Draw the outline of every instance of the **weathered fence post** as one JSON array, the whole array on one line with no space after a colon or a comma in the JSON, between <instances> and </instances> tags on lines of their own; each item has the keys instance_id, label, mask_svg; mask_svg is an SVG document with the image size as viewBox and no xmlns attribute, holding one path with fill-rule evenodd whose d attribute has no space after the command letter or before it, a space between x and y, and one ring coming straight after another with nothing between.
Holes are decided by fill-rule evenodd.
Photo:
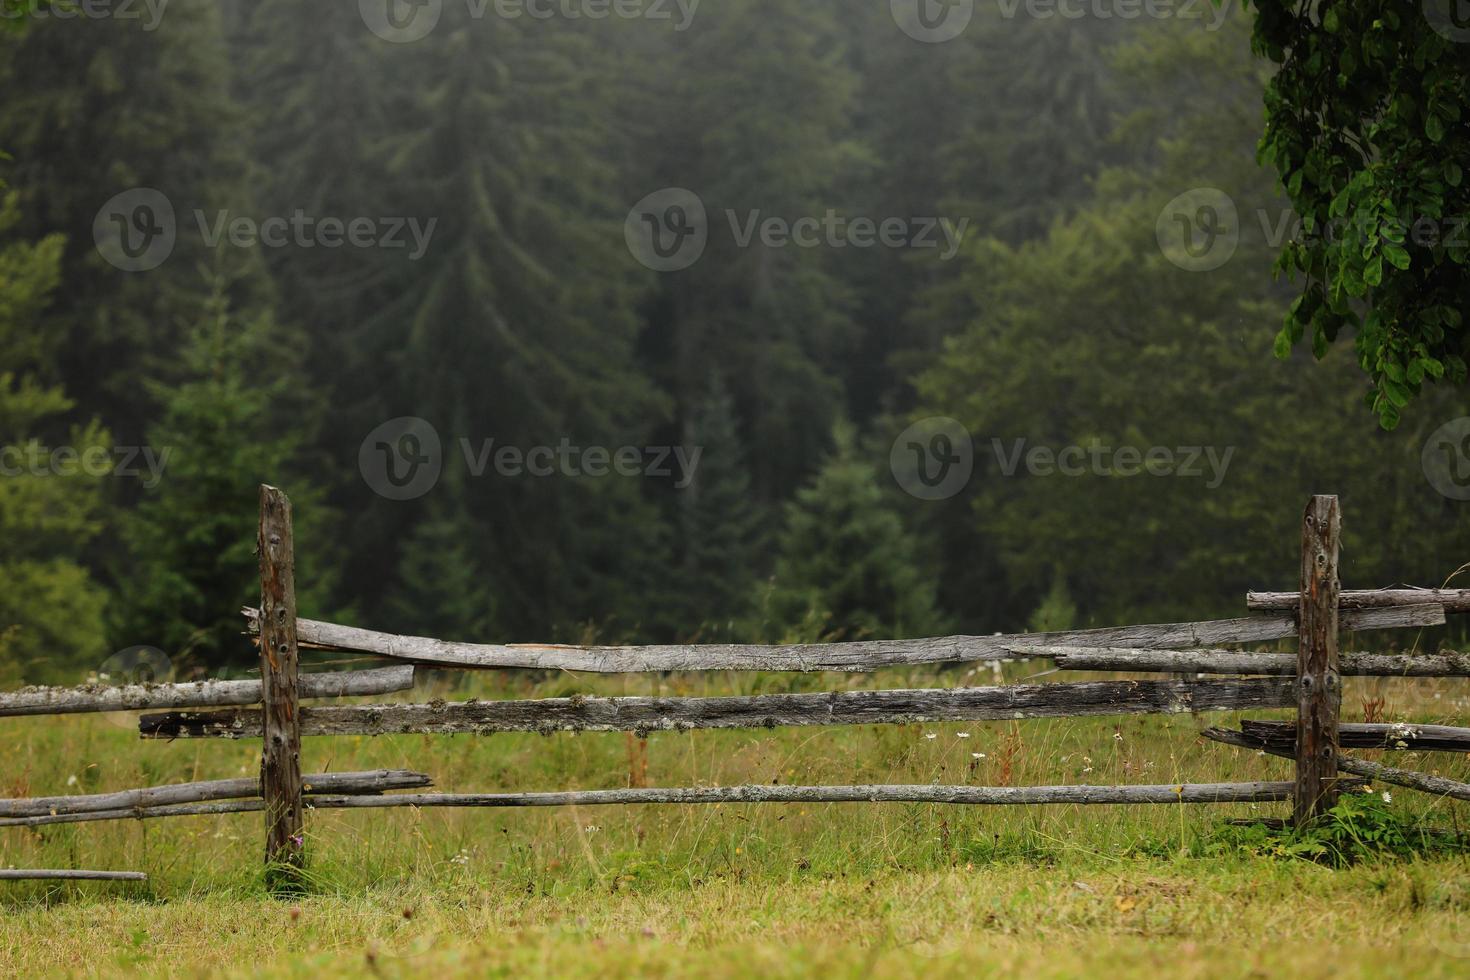
<instances>
[{"instance_id":1,"label":"weathered fence post","mask_svg":"<svg viewBox=\"0 0 1470 980\"><path fill-rule=\"evenodd\" d=\"M1298 687L1298 716L1296 728L1296 770L1294 820L1299 827L1336 805L1338 768L1338 722L1341 698L1339 666L1339 558L1341 515L1337 496L1314 496L1306 508L1302 532L1302 557L1299 616Z\"/></svg>"},{"instance_id":2,"label":"weathered fence post","mask_svg":"<svg viewBox=\"0 0 1470 980\"><path fill-rule=\"evenodd\" d=\"M303 865L303 812L301 793L297 630L291 504L285 493L273 487L261 485L258 548L261 591L261 625L259 641L263 706L263 747L261 765L261 791L266 813L266 861L268 873L278 882L294 879L294 870Z\"/></svg>"}]
</instances>

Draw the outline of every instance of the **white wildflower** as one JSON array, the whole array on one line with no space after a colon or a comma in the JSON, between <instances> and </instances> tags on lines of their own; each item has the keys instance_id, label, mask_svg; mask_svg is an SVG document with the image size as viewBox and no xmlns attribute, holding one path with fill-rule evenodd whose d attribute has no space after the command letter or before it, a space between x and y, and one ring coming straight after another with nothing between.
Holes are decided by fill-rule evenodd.
<instances>
[{"instance_id":1,"label":"white wildflower","mask_svg":"<svg viewBox=\"0 0 1470 980\"><path fill-rule=\"evenodd\" d=\"M66 784L68 787L77 785L79 781L77 776L73 774L68 777Z\"/></svg>"},{"instance_id":2,"label":"white wildflower","mask_svg":"<svg viewBox=\"0 0 1470 980\"><path fill-rule=\"evenodd\" d=\"M973 759L978 760L983 759L987 757L985 753L979 752L972 752L971 755Z\"/></svg>"},{"instance_id":3,"label":"white wildflower","mask_svg":"<svg viewBox=\"0 0 1470 980\"><path fill-rule=\"evenodd\" d=\"M1383 802L1387 804L1392 802L1392 794L1388 791L1384 791L1381 795Z\"/></svg>"},{"instance_id":4,"label":"white wildflower","mask_svg":"<svg viewBox=\"0 0 1470 980\"><path fill-rule=\"evenodd\" d=\"M923 736L927 740L933 740L937 738L937 733L928 733Z\"/></svg>"},{"instance_id":5,"label":"white wildflower","mask_svg":"<svg viewBox=\"0 0 1470 980\"><path fill-rule=\"evenodd\" d=\"M966 732L959 732L956 737L963 739L967 739L971 737L970 733Z\"/></svg>"}]
</instances>

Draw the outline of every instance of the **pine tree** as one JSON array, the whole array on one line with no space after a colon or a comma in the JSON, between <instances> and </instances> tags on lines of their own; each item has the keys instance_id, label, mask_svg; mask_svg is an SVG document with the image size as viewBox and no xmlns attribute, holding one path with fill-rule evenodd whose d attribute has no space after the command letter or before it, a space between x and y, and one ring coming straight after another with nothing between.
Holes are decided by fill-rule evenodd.
<instances>
[{"instance_id":1,"label":"pine tree","mask_svg":"<svg viewBox=\"0 0 1470 980\"><path fill-rule=\"evenodd\" d=\"M858 455L853 430L845 423L836 429L834 451L810 484L800 490L789 508L769 604L775 624L789 637L804 641L915 637L943 631L943 619L935 608L936 583L921 567L915 540L885 501L885 491L873 466Z\"/></svg>"},{"instance_id":2,"label":"pine tree","mask_svg":"<svg viewBox=\"0 0 1470 980\"><path fill-rule=\"evenodd\" d=\"M496 598L475 543L484 540L483 534L468 533L475 526L465 500L465 482L459 470L451 470L428 497L423 518L412 528L403 544L396 573L396 586L387 603L388 628L415 635L427 635L476 641L490 641L497 618Z\"/></svg>"},{"instance_id":3,"label":"pine tree","mask_svg":"<svg viewBox=\"0 0 1470 980\"><path fill-rule=\"evenodd\" d=\"M312 487L298 476L299 453L311 430L309 408L296 396L300 382L278 352L293 345L268 313L233 314L227 297L228 281L218 273L210 298L199 313L180 356L186 379L174 385L154 383L153 393L163 407L162 419L149 429L149 443L157 454L167 453L162 481L123 520L122 537L130 558L116 571L117 591L109 615L110 634L116 647L145 644L161 648L180 668L186 664L252 666L254 655L243 636L239 608L259 602L258 568L255 553L259 483L284 487L293 500L299 605L303 616L320 615L334 573L333 556L320 539L327 518Z\"/></svg>"},{"instance_id":4,"label":"pine tree","mask_svg":"<svg viewBox=\"0 0 1470 980\"><path fill-rule=\"evenodd\" d=\"M382 148L396 213L437 217L430 249L418 263L398 263L392 301L366 319L360 334L367 350L387 353L363 378L395 415L416 414L436 423L450 442L494 438L499 446L642 446L666 409L665 399L639 374L634 357L634 291L640 272L620 232L627 207L616 193L619 134L613 129L612 95L599 79L612 71L612 57L584 27L513 20L475 21L463 7L447 4L437 28L422 41L381 54L384 69L414 79L388 107L391 142ZM490 472L465 496L463 533L478 555L497 600L495 629L502 635L545 639L597 629L636 629L654 613L650 571L662 563L667 540L647 482L621 477L506 477ZM412 524L421 501L382 518L397 538Z\"/></svg>"},{"instance_id":5,"label":"pine tree","mask_svg":"<svg viewBox=\"0 0 1470 980\"><path fill-rule=\"evenodd\" d=\"M749 474L732 398L720 375L715 375L709 384L706 401L690 422L686 444L702 453L691 483L676 493L678 566L676 590L685 613L676 627L681 633L711 639L733 639L750 610L757 575L765 562L762 517L751 496Z\"/></svg>"},{"instance_id":6,"label":"pine tree","mask_svg":"<svg viewBox=\"0 0 1470 980\"><path fill-rule=\"evenodd\" d=\"M645 129L642 183L630 202L661 187L684 187L699 195L708 218L708 244L702 257L689 268L658 276L645 346L656 352L654 375L675 394L680 421L700 408L704 380L718 370L726 375L751 444L761 448L750 460L752 495L768 507L786 499L807 476L826 445L845 396L837 368L856 342L853 293L840 270L862 268L854 248L765 246L758 235L743 245L730 225L748 227L750 220L824 218L829 210L848 215L852 201L841 189L866 163L862 149L850 141L851 116L856 110L857 79L845 60L838 14L833 6L761 0L733 0L703 9L688 33L664 39L664 48L648 61L661 71L650 86L667 97L639 120Z\"/></svg>"},{"instance_id":7,"label":"pine tree","mask_svg":"<svg viewBox=\"0 0 1470 980\"><path fill-rule=\"evenodd\" d=\"M106 595L81 561L100 528L102 468L93 462L79 469L77 459L109 459L109 436L97 423L68 427L63 420L74 405L54 379L57 338L43 314L61 277L62 237L54 234L34 243L15 242L0 248L0 364L6 365L0 383L0 536L6 543L0 570L0 683L75 679L77 670L99 664L105 656L102 615ZM0 200L0 239L18 220L16 194L10 193ZM50 450L60 440L73 455L69 464Z\"/></svg>"},{"instance_id":8,"label":"pine tree","mask_svg":"<svg viewBox=\"0 0 1470 980\"><path fill-rule=\"evenodd\" d=\"M254 213L244 191L244 146L234 137L240 121L228 91L230 75L215 3L170 4L164 23L152 31L146 18L54 17L32 23L17 36L0 35L0 144L11 157L4 172L20 195L23 219L10 230L14 240L33 240L54 232L66 236L61 285L54 304L55 327L68 341L61 354L59 379L77 401L81 418L100 416L122 443L137 443L156 409L139 378L173 379L181 327L207 298L210 287L198 270L209 267L211 250L197 229L196 210L212 218L222 207L234 215ZM156 188L173 206L177 234L173 250L165 262L150 271L125 272L107 263L94 240L94 222L112 197L137 188ZM243 305L261 300L259 277L240 276L231 281L232 299Z\"/></svg>"}]
</instances>

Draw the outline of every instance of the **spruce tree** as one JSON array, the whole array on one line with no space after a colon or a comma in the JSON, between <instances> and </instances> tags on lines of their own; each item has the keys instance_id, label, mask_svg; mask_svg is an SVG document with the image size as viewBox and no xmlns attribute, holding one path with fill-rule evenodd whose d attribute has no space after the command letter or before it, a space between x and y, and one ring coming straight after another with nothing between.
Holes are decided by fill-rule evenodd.
<instances>
[{"instance_id":1,"label":"spruce tree","mask_svg":"<svg viewBox=\"0 0 1470 980\"><path fill-rule=\"evenodd\" d=\"M628 203L664 187L685 187L699 196L708 219L708 241L702 257L689 268L659 274L650 308L647 347L657 352L656 377L674 392L681 419L700 408L703 382L715 371L725 372L751 444L761 448L750 460L752 495L766 506L784 501L809 474L845 404L838 367L856 342L851 283L862 274L857 249L822 242L815 247L767 246L756 231L746 243L740 239L761 220L825 219L829 210L851 217L852 200L844 186L867 163L862 149L850 140L858 81L845 59L839 16L833 6L760 0L735 0L705 8L687 33L669 37L651 62L659 71L651 90L667 94L639 119L646 153L641 185Z\"/></svg>"},{"instance_id":2,"label":"spruce tree","mask_svg":"<svg viewBox=\"0 0 1470 980\"><path fill-rule=\"evenodd\" d=\"M699 463L688 487L676 491L677 523L677 590L684 614L677 628L684 635L733 640L738 634L754 597L754 586L765 559L763 515L751 497L749 471L731 394L719 374L709 382L707 398L690 422L686 444L701 451Z\"/></svg>"},{"instance_id":3,"label":"spruce tree","mask_svg":"<svg viewBox=\"0 0 1470 980\"><path fill-rule=\"evenodd\" d=\"M225 275L218 273L210 296L192 325L180 357L185 379L177 384L154 383L152 392L163 408L161 419L148 430L149 444L156 454L167 453L162 479L122 521L122 536L129 558L114 572L118 587L108 618L114 646L145 644L161 648L177 665L250 667L255 663L238 610L259 603L258 565L255 555L259 484L267 483L285 488L293 502L297 560L297 593L302 616L320 615L335 571L334 557L323 541L326 516L314 488L300 477L300 452L311 432L310 407L299 398L299 377L279 352L295 346L269 313L231 311Z\"/></svg>"},{"instance_id":4,"label":"spruce tree","mask_svg":"<svg viewBox=\"0 0 1470 980\"><path fill-rule=\"evenodd\" d=\"M44 314L61 277L62 237L53 234L35 243L13 242L0 248L0 433L0 535L6 543L0 571L0 683L76 680L77 671L96 667L106 657L103 629L104 593L83 562L88 546L100 530L101 484L111 463L109 435L96 423L69 426L64 420L74 404L55 380L58 338ZM0 239L18 220L16 194L8 193L0 201Z\"/></svg>"},{"instance_id":5,"label":"spruce tree","mask_svg":"<svg viewBox=\"0 0 1470 980\"><path fill-rule=\"evenodd\" d=\"M151 30L147 17L51 17L31 23L20 34L0 36L0 146L11 156L3 172L19 194L23 218L10 229L11 240L34 240L54 232L65 236L61 284L54 303L55 328L68 340L60 355L60 379L77 402L79 417L101 416L121 442L137 443L156 409L141 378L174 379L182 326L207 298L210 287L198 270L209 267L211 249L198 229L196 211L212 222L220 208L234 216L255 214L244 188L244 145L238 138L240 120L228 91L230 74L215 3L169 4L163 22ZM169 257L150 271L124 271L106 261L94 238L94 222L116 196L142 187L157 190L171 202L177 234ZM239 276L231 282L232 297L240 304L262 300L260 277Z\"/></svg>"},{"instance_id":6,"label":"spruce tree","mask_svg":"<svg viewBox=\"0 0 1470 980\"><path fill-rule=\"evenodd\" d=\"M834 451L811 482L800 490L788 508L769 604L773 622L786 637L803 641L914 637L943 631L943 618L935 608L936 581L922 569L915 539L889 505L876 468L858 453L854 431L844 423L836 429Z\"/></svg>"}]
</instances>

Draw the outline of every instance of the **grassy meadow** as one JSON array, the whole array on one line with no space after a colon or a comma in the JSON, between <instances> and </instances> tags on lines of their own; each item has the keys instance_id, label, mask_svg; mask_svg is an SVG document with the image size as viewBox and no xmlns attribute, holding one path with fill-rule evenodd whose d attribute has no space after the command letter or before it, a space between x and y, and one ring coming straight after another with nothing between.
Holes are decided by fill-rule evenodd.
<instances>
[{"instance_id":1,"label":"grassy meadow","mask_svg":"<svg viewBox=\"0 0 1470 980\"><path fill-rule=\"evenodd\" d=\"M1287 805L973 808L888 803L313 812L306 819L311 885L301 897L270 898L261 884L261 814L0 829L0 866L146 870L147 884L0 883L0 975L158 975L741 976L1075 975L1085 970L1194 976L1462 976L1470 971L1470 857L1441 851L1370 859L1336 870L1221 827L1228 817L1283 816ZM307 739L304 771L394 767L427 771L442 792L764 783L940 782L983 785L1161 783L1289 778L1289 763L1200 740L1196 732L1234 717L1184 715L743 732L653 733L645 743L621 734ZM140 742L132 715L0 720L0 788L5 796L78 793L254 774L259 743L203 740ZM853 687L989 684L999 676L988 666L968 671L895 671L859 678L760 675L606 679L486 674L420 685L416 698L518 697L597 693L729 694ZM1465 717L1466 682L1349 681L1343 717L1444 722ZM1387 809L1433 827L1464 828L1465 806L1393 789ZM1400 753L1394 763L1470 779L1470 759ZM1045 670L1041 663L1005 664L1009 682ZM1044 681L1085 679L1053 672Z\"/></svg>"}]
</instances>

